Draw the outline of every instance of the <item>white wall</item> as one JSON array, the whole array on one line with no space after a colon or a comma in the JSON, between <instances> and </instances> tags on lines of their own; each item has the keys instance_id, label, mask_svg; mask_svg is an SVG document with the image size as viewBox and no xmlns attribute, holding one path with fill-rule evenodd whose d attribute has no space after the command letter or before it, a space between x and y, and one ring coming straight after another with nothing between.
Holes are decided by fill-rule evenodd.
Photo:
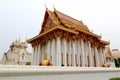
<instances>
[{"instance_id":1,"label":"white wall","mask_svg":"<svg viewBox=\"0 0 120 80\"><path fill-rule=\"evenodd\" d=\"M109 78L114 77L120 77L120 68L103 68L99 67L95 68L90 67L86 68L80 67L82 68L76 67L45 67L41 66L43 67L35 66L25 66L27 67L23 66L0 66L0 80L24 80L22 79L27 80L109 80Z\"/></svg>"}]
</instances>

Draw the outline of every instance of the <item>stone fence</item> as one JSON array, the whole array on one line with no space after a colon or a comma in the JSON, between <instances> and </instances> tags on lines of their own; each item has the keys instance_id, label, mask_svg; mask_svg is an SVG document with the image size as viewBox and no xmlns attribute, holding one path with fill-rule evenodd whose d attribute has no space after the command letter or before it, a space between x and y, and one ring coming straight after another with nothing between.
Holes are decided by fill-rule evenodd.
<instances>
[{"instance_id":1,"label":"stone fence","mask_svg":"<svg viewBox=\"0 0 120 80\"><path fill-rule=\"evenodd\" d=\"M16 66L10 65L6 65L8 66L2 65L0 65L0 80L109 80L111 78L116 77L120 77L120 68L111 68L95 67L67 67L51 66L22 66L14 65Z\"/></svg>"}]
</instances>

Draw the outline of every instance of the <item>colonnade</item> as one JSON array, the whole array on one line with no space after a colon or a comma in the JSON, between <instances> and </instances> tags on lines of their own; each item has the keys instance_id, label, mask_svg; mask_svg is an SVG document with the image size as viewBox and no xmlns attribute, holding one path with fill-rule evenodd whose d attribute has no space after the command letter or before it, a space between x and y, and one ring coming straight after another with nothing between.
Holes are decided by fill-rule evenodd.
<instances>
[{"instance_id":1,"label":"colonnade","mask_svg":"<svg viewBox=\"0 0 120 80\"><path fill-rule=\"evenodd\" d=\"M33 60L32 64L35 65L39 65L40 61L44 59L44 54L47 53L48 55L48 59L52 61L54 67L55 66L70 66L87 67L99 67L104 63L105 59L105 55L103 51L104 49L101 47L98 48L97 46L93 45L90 41L86 41L82 39L69 39L57 37L57 38L50 40L49 40L44 44L39 44L33 47Z\"/></svg>"}]
</instances>

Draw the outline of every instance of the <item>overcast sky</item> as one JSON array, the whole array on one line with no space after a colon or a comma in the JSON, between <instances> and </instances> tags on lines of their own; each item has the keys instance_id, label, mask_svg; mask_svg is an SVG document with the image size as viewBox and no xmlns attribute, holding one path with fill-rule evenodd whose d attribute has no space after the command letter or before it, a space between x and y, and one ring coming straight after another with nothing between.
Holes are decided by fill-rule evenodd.
<instances>
[{"instance_id":1,"label":"overcast sky","mask_svg":"<svg viewBox=\"0 0 120 80\"><path fill-rule=\"evenodd\" d=\"M57 10L70 16L77 19L78 20L82 20L84 24L86 24L90 30L93 30L93 32L99 35L102 33L102 39L109 41L109 39L111 43L110 48L113 49L120 49L120 42L119 44L120 38L120 0L0 0L0 59L2 55L2 54L8 50L11 43L13 41L20 37L21 39L21 41L25 41L26 38L31 38L39 33L43 19L45 11L45 4L48 8L48 9L53 11L53 4ZM31 52L32 52L31 48L29 45L28 51Z\"/></svg>"}]
</instances>

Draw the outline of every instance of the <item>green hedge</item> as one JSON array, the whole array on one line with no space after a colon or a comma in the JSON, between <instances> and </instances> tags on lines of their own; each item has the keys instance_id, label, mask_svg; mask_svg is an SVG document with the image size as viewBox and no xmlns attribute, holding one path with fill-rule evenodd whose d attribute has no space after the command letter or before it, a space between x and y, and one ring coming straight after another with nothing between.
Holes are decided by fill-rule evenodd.
<instances>
[{"instance_id":1,"label":"green hedge","mask_svg":"<svg viewBox=\"0 0 120 80\"><path fill-rule=\"evenodd\" d=\"M116 67L120 67L120 58L116 59L114 59L115 63L115 65Z\"/></svg>"},{"instance_id":2,"label":"green hedge","mask_svg":"<svg viewBox=\"0 0 120 80\"><path fill-rule=\"evenodd\" d=\"M115 78L111 78L108 80L120 80L120 77L113 77Z\"/></svg>"},{"instance_id":3,"label":"green hedge","mask_svg":"<svg viewBox=\"0 0 120 80\"><path fill-rule=\"evenodd\" d=\"M26 65L31 65L31 62L26 62L25 66Z\"/></svg>"}]
</instances>

